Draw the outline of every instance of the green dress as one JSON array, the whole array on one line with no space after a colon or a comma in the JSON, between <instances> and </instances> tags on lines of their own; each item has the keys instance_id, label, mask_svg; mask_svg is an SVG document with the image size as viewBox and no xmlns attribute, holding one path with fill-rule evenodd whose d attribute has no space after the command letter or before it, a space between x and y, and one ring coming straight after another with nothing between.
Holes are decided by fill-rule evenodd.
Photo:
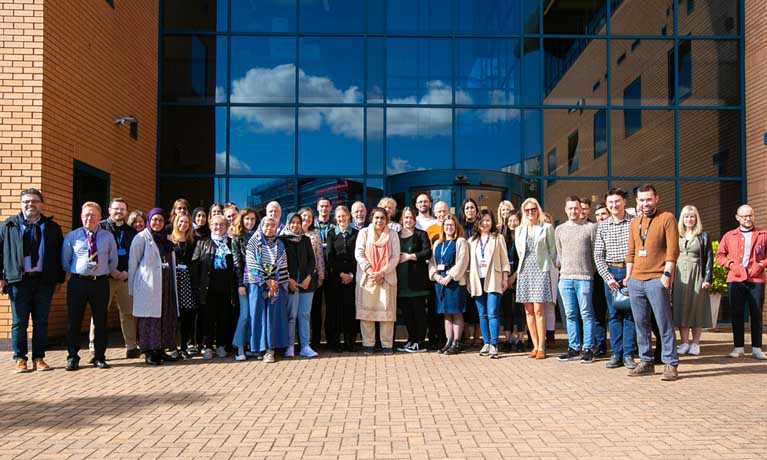
<instances>
[{"instance_id":1,"label":"green dress","mask_svg":"<svg viewBox=\"0 0 767 460\"><path fill-rule=\"evenodd\" d=\"M684 326L694 328L708 328L712 327L710 300L709 294L707 290L702 289L703 277L703 268L701 264L701 252L706 248L702 248L697 237L688 239L683 236L679 239L680 254L677 261L675 278L673 284L673 313L674 323L676 327Z\"/></svg>"}]
</instances>

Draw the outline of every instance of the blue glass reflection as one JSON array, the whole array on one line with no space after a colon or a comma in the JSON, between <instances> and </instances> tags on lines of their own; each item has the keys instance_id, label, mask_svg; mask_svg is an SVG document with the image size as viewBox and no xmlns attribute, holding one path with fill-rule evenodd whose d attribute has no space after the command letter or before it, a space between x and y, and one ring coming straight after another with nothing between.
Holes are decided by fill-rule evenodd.
<instances>
[{"instance_id":1,"label":"blue glass reflection","mask_svg":"<svg viewBox=\"0 0 767 460\"><path fill-rule=\"evenodd\" d=\"M366 99L368 103L384 103L384 91L386 80L386 39L382 38L375 38L371 37L366 40L367 53L366 56L367 80Z\"/></svg>"},{"instance_id":2,"label":"blue glass reflection","mask_svg":"<svg viewBox=\"0 0 767 460\"><path fill-rule=\"evenodd\" d=\"M238 103L259 102L266 103L295 102L295 38L271 37L231 37L231 102Z\"/></svg>"},{"instance_id":3,"label":"blue glass reflection","mask_svg":"<svg viewBox=\"0 0 767 460\"><path fill-rule=\"evenodd\" d=\"M540 110L525 110L523 114L523 138L522 151L524 162L523 174L533 176L542 174L541 163L543 130L543 124L542 115Z\"/></svg>"},{"instance_id":4,"label":"blue glass reflection","mask_svg":"<svg viewBox=\"0 0 767 460\"><path fill-rule=\"evenodd\" d=\"M355 175L363 173L363 109L346 107L325 107L323 108L305 108L299 109L299 133L298 140L299 174L322 175L333 175L346 174Z\"/></svg>"},{"instance_id":5,"label":"blue glass reflection","mask_svg":"<svg viewBox=\"0 0 767 460\"><path fill-rule=\"evenodd\" d=\"M521 17L521 11L520 0L457 0L457 33L463 34L486 35L501 35L516 34L520 33ZM530 2L530 0L521 0Z\"/></svg>"},{"instance_id":6,"label":"blue glass reflection","mask_svg":"<svg viewBox=\"0 0 767 460\"><path fill-rule=\"evenodd\" d=\"M230 174L234 175L243 174L292 174L296 171L294 165L295 151L295 109L287 107L232 107L230 114Z\"/></svg>"},{"instance_id":7,"label":"blue glass reflection","mask_svg":"<svg viewBox=\"0 0 767 460\"><path fill-rule=\"evenodd\" d=\"M367 157L366 170L367 174L383 174L384 166L384 140L383 136L384 130L384 110L381 108L367 108Z\"/></svg>"},{"instance_id":8,"label":"blue glass reflection","mask_svg":"<svg viewBox=\"0 0 767 460\"><path fill-rule=\"evenodd\" d=\"M506 105L518 105L520 97L520 77L521 73L519 41L514 39L507 40L501 39L463 39L457 41L458 52L456 70L457 81L456 102L471 104Z\"/></svg>"},{"instance_id":9,"label":"blue glass reflection","mask_svg":"<svg viewBox=\"0 0 767 460\"><path fill-rule=\"evenodd\" d=\"M302 178L298 180L299 194L299 209L303 207L309 207L315 210L317 202L320 197L325 197L330 199L333 207L340 205L346 205L349 209L354 202L362 200L364 189L362 179L332 178Z\"/></svg>"},{"instance_id":10,"label":"blue glass reflection","mask_svg":"<svg viewBox=\"0 0 767 460\"><path fill-rule=\"evenodd\" d=\"M163 38L163 100L170 102L225 102L227 85L226 76L226 65L227 41L226 37L218 37L192 35L188 36L171 36Z\"/></svg>"},{"instance_id":11,"label":"blue glass reflection","mask_svg":"<svg viewBox=\"0 0 767 460\"><path fill-rule=\"evenodd\" d=\"M452 167L452 114L450 109L420 108L389 108L386 115L387 141L387 174L396 174L409 171Z\"/></svg>"},{"instance_id":12,"label":"blue glass reflection","mask_svg":"<svg viewBox=\"0 0 767 460\"><path fill-rule=\"evenodd\" d=\"M299 46L300 53L299 60L299 102L338 104L362 102L363 74L363 41L359 38L310 37L300 39Z\"/></svg>"},{"instance_id":13,"label":"blue glass reflection","mask_svg":"<svg viewBox=\"0 0 767 460\"><path fill-rule=\"evenodd\" d=\"M452 48L450 39L439 39L400 38L387 40L387 101L391 104L452 104ZM466 101L455 100L459 103L466 103Z\"/></svg>"},{"instance_id":14,"label":"blue glass reflection","mask_svg":"<svg viewBox=\"0 0 767 460\"><path fill-rule=\"evenodd\" d=\"M240 208L247 206L255 208L262 216L265 215L265 209L267 204L271 201L278 201L282 208L282 220L284 221L288 213L294 212L298 209L296 197L295 182L293 178L286 179L272 178L261 179L251 178L229 179L229 201L233 202Z\"/></svg>"},{"instance_id":15,"label":"blue glass reflection","mask_svg":"<svg viewBox=\"0 0 767 460\"><path fill-rule=\"evenodd\" d=\"M516 109L484 109L482 110L457 110L456 115L456 168L501 170L510 171L519 167L520 160L521 124L521 111Z\"/></svg>"},{"instance_id":16,"label":"blue glass reflection","mask_svg":"<svg viewBox=\"0 0 767 460\"><path fill-rule=\"evenodd\" d=\"M522 72L522 103L526 105L537 105L542 103L543 99L542 70L541 62L542 56L540 48L540 40L537 38L533 39L525 39L523 43Z\"/></svg>"},{"instance_id":17,"label":"blue glass reflection","mask_svg":"<svg viewBox=\"0 0 767 460\"><path fill-rule=\"evenodd\" d=\"M388 0L387 7L387 28L390 33L439 34L447 34L451 32L452 18L452 9L450 4L444 0Z\"/></svg>"},{"instance_id":18,"label":"blue glass reflection","mask_svg":"<svg viewBox=\"0 0 767 460\"><path fill-rule=\"evenodd\" d=\"M268 32L279 33L296 32L296 0L231 0L231 27L233 32Z\"/></svg>"},{"instance_id":19,"label":"blue glass reflection","mask_svg":"<svg viewBox=\"0 0 767 460\"><path fill-rule=\"evenodd\" d=\"M364 33L365 21L365 0L300 0L300 32L305 33Z\"/></svg>"}]
</instances>

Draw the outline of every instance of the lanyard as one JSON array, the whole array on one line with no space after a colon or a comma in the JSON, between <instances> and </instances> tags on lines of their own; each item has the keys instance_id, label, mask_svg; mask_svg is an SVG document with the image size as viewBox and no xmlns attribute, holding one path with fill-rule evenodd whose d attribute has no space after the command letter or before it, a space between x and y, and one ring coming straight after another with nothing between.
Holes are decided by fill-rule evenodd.
<instances>
[{"instance_id":1,"label":"lanyard","mask_svg":"<svg viewBox=\"0 0 767 460\"><path fill-rule=\"evenodd\" d=\"M643 250L645 246L645 242L647 238L651 224L655 216L651 217L650 217L647 228L645 230L644 234L642 234L642 224L644 216L643 215L640 219L639 226L639 237L641 241Z\"/></svg>"},{"instance_id":2,"label":"lanyard","mask_svg":"<svg viewBox=\"0 0 767 460\"><path fill-rule=\"evenodd\" d=\"M124 237L124 229L120 228L119 236L117 239L117 244L118 248L123 248L123 244L122 244Z\"/></svg>"},{"instance_id":3,"label":"lanyard","mask_svg":"<svg viewBox=\"0 0 767 460\"><path fill-rule=\"evenodd\" d=\"M441 245L440 250L440 262L445 265L445 255L450 247L450 243L454 243L453 242L452 240L447 240Z\"/></svg>"},{"instance_id":4,"label":"lanyard","mask_svg":"<svg viewBox=\"0 0 767 460\"><path fill-rule=\"evenodd\" d=\"M326 241L327 233L330 227L330 223L328 222L317 222L316 225L317 228L321 238L321 242L323 243Z\"/></svg>"},{"instance_id":5,"label":"lanyard","mask_svg":"<svg viewBox=\"0 0 767 460\"><path fill-rule=\"evenodd\" d=\"M487 244L489 241L489 234L488 236L484 243L482 242L482 238L483 237L479 236L479 245L482 259L485 259L485 248Z\"/></svg>"}]
</instances>

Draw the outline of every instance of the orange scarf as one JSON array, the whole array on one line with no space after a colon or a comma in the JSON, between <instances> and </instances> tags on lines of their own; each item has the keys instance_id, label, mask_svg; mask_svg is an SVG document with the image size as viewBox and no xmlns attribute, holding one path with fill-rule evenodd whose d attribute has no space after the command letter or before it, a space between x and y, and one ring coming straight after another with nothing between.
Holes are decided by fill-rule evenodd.
<instances>
[{"instance_id":1,"label":"orange scarf","mask_svg":"<svg viewBox=\"0 0 767 460\"><path fill-rule=\"evenodd\" d=\"M384 228L378 240L375 240L375 231L372 224L367 227L368 234L366 243L365 254L371 268L375 272L383 272L387 267L390 254L389 236L388 229Z\"/></svg>"}]
</instances>

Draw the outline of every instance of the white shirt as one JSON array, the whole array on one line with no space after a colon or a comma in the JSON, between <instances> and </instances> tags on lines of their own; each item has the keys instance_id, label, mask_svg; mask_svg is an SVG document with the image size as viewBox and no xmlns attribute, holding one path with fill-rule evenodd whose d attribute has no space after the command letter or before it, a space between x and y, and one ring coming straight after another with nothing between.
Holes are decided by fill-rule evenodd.
<instances>
[{"instance_id":1,"label":"white shirt","mask_svg":"<svg viewBox=\"0 0 767 460\"><path fill-rule=\"evenodd\" d=\"M478 243L476 246L475 255L476 259L479 269L478 271L480 279L484 279L487 275L489 264L489 260L491 255L487 249L486 246L489 241L489 235L483 243L482 237L478 237ZM485 245L483 248L483 244Z\"/></svg>"}]
</instances>

